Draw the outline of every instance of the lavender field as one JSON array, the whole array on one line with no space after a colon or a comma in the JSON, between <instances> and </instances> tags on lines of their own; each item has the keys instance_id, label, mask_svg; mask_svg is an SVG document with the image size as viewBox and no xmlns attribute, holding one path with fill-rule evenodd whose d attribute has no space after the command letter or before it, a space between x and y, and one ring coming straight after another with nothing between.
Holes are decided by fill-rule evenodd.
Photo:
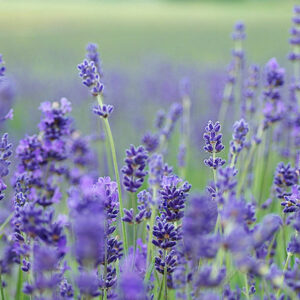
<instances>
[{"instance_id":1,"label":"lavender field","mask_svg":"<svg viewBox=\"0 0 300 300\"><path fill-rule=\"evenodd\" d=\"M1 111L0 162L0 300L51 300L76 299L163 300L184 299L225 300L254 299L287 300L300 299L300 8L291 1L201 1L197 2L147 1L63 1L0 1L0 105Z\"/></svg>"}]
</instances>

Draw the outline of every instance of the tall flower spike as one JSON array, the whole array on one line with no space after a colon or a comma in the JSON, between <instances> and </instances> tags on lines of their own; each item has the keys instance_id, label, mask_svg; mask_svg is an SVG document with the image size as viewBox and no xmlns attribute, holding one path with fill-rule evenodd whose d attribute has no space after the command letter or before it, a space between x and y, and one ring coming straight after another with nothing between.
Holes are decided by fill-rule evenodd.
<instances>
[{"instance_id":1,"label":"tall flower spike","mask_svg":"<svg viewBox=\"0 0 300 300\"><path fill-rule=\"evenodd\" d=\"M1 201L4 197L3 191L6 190L7 187L3 180L3 177L7 176L9 172L9 167L11 163L8 159L9 159L12 154L12 144L8 142L8 135L6 132L2 137L0 144L0 199Z\"/></svg>"},{"instance_id":2,"label":"tall flower spike","mask_svg":"<svg viewBox=\"0 0 300 300\"><path fill-rule=\"evenodd\" d=\"M87 54L86 52L86 57L89 61L93 61L97 69L99 75L102 76L103 76L103 74L101 64L101 60L98 52L98 48L97 44L91 43L89 43L86 48Z\"/></svg>"},{"instance_id":3,"label":"tall flower spike","mask_svg":"<svg viewBox=\"0 0 300 300\"><path fill-rule=\"evenodd\" d=\"M274 123L282 119L285 111L285 107L280 94L280 88L284 85L284 81L285 71L284 69L280 67L275 58L273 58L266 64L266 85L264 93L264 99L265 103L263 111L264 117L264 129L268 128L269 125Z\"/></svg>"},{"instance_id":4,"label":"tall flower spike","mask_svg":"<svg viewBox=\"0 0 300 300\"><path fill-rule=\"evenodd\" d=\"M297 6L297 4L294 8L294 15L292 19L293 25L293 26L290 31L291 37L289 41L292 47L292 49L288 56L289 59L294 62L296 61L300 61L300 55L299 51L300 47L300 6Z\"/></svg>"},{"instance_id":5,"label":"tall flower spike","mask_svg":"<svg viewBox=\"0 0 300 300\"><path fill-rule=\"evenodd\" d=\"M211 121L209 121L207 126L205 128L205 132L203 136L205 143L204 150L208 152L213 154L213 156L208 159L204 160L205 165L209 166L210 168L217 169L221 166L225 164L225 160L222 159L218 157L215 157L215 154L220 152L224 149L224 145L222 143L222 134L220 133L221 129L221 126L219 122L216 122L215 124Z\"/></svg>"},{"instance_id":6,"label":"tall flower spike","mask_svg":"<svg viewBox=\"0 0 300 300\"><path fill-rule=\"evenodd\" d=\"M125 161L126 165L122 168L122 172L124 175L124 179L123 183L127 191L134 193L140 188L144 181L144 177L146 176L147 172L144 170L146 166L146 161L148 157L148 154L144 147L140 146L136 148L132 145L130 147L126 152L126 157Z\"/></svg>"},{"instance_id":7,"label":"tall flower spike","mask_svg":"<svg viewBox=\"0 0 300 300\"><path fill-rule=\"evenodd\" d=\"M238 155L244 147L246 136L249 131L249 127L247 122L243 119L240 120L235 122L234 126L233 127L233 132L232 139L230 143L230 160L232 165L235 165L237 158Z\"/></svg>"}]
</instances>

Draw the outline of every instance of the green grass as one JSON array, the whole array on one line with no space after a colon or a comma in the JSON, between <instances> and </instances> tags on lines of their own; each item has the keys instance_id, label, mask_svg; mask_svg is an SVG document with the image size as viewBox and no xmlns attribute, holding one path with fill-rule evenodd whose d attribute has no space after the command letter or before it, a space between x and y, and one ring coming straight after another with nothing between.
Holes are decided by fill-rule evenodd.
<instances>
[{"instance_id":1,"label":"green grass","mask_svg":"<svg viewBox=\"0 0 300 300\"><path fill-rule=\"evenodd\" d=\"M227 63L231 46L230 35L234 22L238 20L246 21L247 28L247 38L246 45L249 58L260 63L265 62L269 57L276 56L283 58L288 50L288 32L293 2L286 0L282 1L223 2L185 3L101 3L94 1L77 1L73 2L55 1L44 2L36 1L6 1L0 2L1 12L0 24L1 28L0 37L1 52L5 55L7 63L11 66L26 65L43 74L50 74L54 73L62 76L74 72L74 66L82 57L85 44L91 40L99 43L105 66L118 65L137 67L146 56L157 55L178 61L218 65Z\"/></svg>"}]
</instances>

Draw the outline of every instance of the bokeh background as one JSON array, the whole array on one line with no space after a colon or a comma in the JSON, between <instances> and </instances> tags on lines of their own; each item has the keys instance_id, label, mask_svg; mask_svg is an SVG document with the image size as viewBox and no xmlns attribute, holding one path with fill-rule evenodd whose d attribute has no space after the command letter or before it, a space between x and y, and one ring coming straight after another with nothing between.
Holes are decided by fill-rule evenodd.
<instances>
[{"instance_id":1,"label":"bokeh background","mask_svg":"<svg viewBox=\"0 0 300 300\"><path fill-rule=\"evenodd\" d=\"M0 1L0 50L5 60L10 84L2 89L2 102L13 98L15 115L14 120L7 122L7 129L15 141L27 133L34 133L40 117L38 107L40 102L58 100L62 97L67 97L73 104L73 114L77 127L86 134L96 131L98 124L91 112L93 101L78 78L77 65L84 59L86 43L93 42L98 43L103 63L105 88L105 102L116 106L111 121L118 149L122 156L125 148L131 143L139 143L144 132L152 127L155 116L155 111L159 108L167 109L172 102L179 101L178 85L181 78L188 77L191 83L191 94L193 109L193 123L192 142L200 149L204 125L207 120L216 116L226 76L226 68L231 58L232 41L230 37L235 21L245 21L247 37L245 43L247 63L256 63L262 66L272 57L276 57L281 64L289 69L289 64L286 58L289 48L288 38L293 5L297 2L287 0L185 1L69 1L65 0L53 1Z\"/></svg>"}]
</instances>

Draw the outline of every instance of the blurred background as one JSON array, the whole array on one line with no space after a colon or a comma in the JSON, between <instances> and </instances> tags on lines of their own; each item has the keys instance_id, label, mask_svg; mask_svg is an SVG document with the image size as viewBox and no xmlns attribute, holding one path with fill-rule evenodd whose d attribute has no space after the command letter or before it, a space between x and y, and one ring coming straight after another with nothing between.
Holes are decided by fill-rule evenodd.
<instances>
[{"instance_id":1,"label":"blurred background","mask_svg":"<svg viewBox=\"0 0 300 300\"><path fill-rule=\"evenodd\" d=\"M15 119L6 123L7 129L15 140L26 134L35 133L40 116L38 108L40 102L58 100L62 97L67 97L73 104L73 114L77 127L86 134L92 132L97 126L96 119L91 112L93 101L78 77L77 64L84 60L86 43L93 42L99 45L104 75L106 103L114 104L115 109L111 122L122 155L125 147L132 143L139 143L144 131L152 128L156 110L160 108L168 109L171 103L180 100L178 85L181 78L188 77L190 81L194 123L193 132L193 142L197 145L202 142L203 124L216 115L221 98L226 76L226 67L230 61L233 44L231 34L235 21L244 21L247 37L244 44L246 53L247 64L256 63L262 66L272 57L276 57L281 64L289 69L289 63L286 57L289 50L288 38L293 6L297 2L288 0L184 1L175 0L163 1L93 1L86 0L28 1L1 1L0 2L0 49L6 64L9 83L0 88L1 106L1 113L5 114L5 104L13 101Z\"/></svg>"}]
</instances>

